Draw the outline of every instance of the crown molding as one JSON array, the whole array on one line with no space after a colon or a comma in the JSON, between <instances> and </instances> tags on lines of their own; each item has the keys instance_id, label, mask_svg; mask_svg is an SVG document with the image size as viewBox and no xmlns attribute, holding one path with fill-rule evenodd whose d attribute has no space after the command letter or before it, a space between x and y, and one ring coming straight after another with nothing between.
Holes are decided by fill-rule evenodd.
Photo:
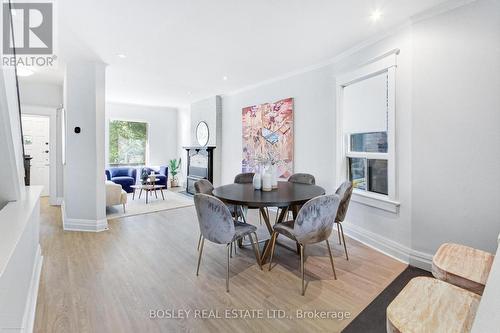
<instances>
[{"instance_id":1,"label":"crown molding","mask_svg":"<svg viewBox=\"0 0 500 333\"><path fill-rule=\"evenodd\" d=\"M366 48L396 34L405 29L410 27L416 23L429 19L433 17L453 10L477 1L478 0L450 0L412 16L408 19L387 29L382 31L363 41L331 58L325 61L299 69L277 76L234 90L228 92L220 95L223 97L236 95L243 92L251 90L290 78L302 74L333 65Z\"/></svg>"}]
</instances>

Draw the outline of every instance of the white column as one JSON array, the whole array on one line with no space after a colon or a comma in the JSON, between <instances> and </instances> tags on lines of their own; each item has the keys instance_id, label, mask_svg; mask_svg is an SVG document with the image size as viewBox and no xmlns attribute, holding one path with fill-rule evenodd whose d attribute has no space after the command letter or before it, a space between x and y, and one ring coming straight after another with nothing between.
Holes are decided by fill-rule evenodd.
<instances>
[{"instance_id":1,"label":"white column","mask_svg":"<svg viewBox=\"0 0 500 333\"><path fill-rule=\"evenodd\" d=\"M107 229L107 223L105 209L105 169L104 146L105 92L105 64L101 62L87 61L76 61L67 63L64 87L64 104L66 112L66 163L64 169L64 189L63 220L64 230L95 231L101 231Z\"/></svg>"}]
</instances>

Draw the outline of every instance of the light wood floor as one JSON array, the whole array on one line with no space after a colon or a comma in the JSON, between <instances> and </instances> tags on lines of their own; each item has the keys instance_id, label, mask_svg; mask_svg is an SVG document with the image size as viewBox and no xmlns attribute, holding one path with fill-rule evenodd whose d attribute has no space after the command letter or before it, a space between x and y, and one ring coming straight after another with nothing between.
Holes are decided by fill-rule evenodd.
<instances>
[{"instance_id":1,"label":"light wood floor","mask_svg":"<svg viewBox=\"0 0 500 333\"><path fill-rule=\"evenodd\" d=\"M41 243L44 259L36 312L35 332L269 332L339 332L391 282L407 266L351 239L347 239L350 260L346 261L335 234L331 238L338 279L334 281L326 246L318 245L306 247L306 296L300 296L299 257L287 249L276 247L273 271L259 271L251 247L240 250L231 261L230 293L225 292L225 247L206 242L199 277L195 276L197 253L198 230L194 206L111 221L109 231L98 233L66 232L62 230L59 208L49 206L44 198L41 210ZM287 319L271 319L264 311L264 319L194 319L194 311L204 309L224 316L226 309L284 310ZM340 311L350 313L351 319L294 319L297 310ZM192 310L188 319L150 319L150 310L173 310ZM253 212L253 221L259 220Z\"/></svg>"}]
</instances>

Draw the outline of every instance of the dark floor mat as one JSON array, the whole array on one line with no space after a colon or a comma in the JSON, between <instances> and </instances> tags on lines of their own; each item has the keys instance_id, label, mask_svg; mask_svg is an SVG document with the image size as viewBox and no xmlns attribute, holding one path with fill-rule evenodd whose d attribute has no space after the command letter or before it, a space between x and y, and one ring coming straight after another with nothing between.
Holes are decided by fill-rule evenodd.
<instances>
[{"instance_id":1,"label":"dark floor mat","mask_svg":"<svg viewBox=\"0 0 500 333\"><path fill-rule=\"evenodd\" d=\"M409 266L385 289L341 332L346 333L386 333L386 308L390 303L406 285L412 278L420 276L432 276L431 273L415 267Z\"/></svg>"}]
</instances>

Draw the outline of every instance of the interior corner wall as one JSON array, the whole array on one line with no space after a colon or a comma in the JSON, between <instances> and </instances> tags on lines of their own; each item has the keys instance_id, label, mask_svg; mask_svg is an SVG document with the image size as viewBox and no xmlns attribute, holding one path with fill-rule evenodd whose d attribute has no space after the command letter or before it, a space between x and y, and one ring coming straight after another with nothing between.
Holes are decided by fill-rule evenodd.
<instances>
[{"instance_id":1,"label":"interior corner wall","mask_svg":"<svg viewBox=\"0 0 500 333\"><path fill-rule=\"evenodd\" d=\"M413 164L412 181L412 248L418 251L432 253L444 242L453 242L467 245L495 253L496 242L500 229L500 12L500 1L480 0L414 25L414 71L412 160Z\"/></svg>"},{"instance_id":2,"label":"interior corner wall","mask_svg":"<svg viewBox=\"0 0 500 333\"><path fill-rule=\"evenodd\" d=\"M148 123L149 151L149 159L146 163L151 166L159 166L168 165L169 160L178 157L178 113L176 108L117 103L113 102L106 103L105 136L105 146L106 166L109 162L109 120L123 120L143 122Z\"/></svg>"}]
</instances>

